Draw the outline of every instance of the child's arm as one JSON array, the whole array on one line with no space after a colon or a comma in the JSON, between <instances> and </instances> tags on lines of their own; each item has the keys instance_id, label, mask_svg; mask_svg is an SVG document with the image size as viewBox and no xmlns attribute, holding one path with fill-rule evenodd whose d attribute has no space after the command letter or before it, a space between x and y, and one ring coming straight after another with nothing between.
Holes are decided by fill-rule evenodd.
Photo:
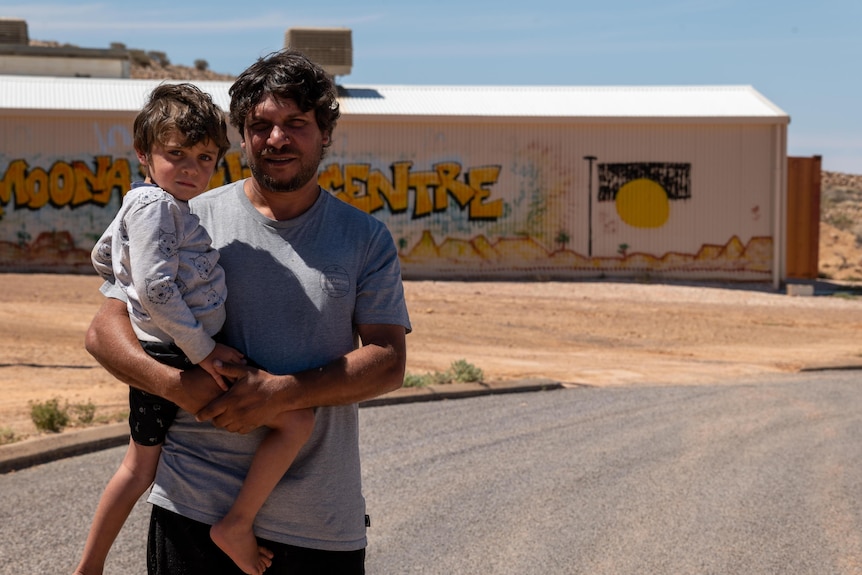
<instances>
[{"instance_id":1,"label":"child's arm","mask_svg":"<svg viewBox=\"0 0 862 575\"><path fill-rule=\"evenodd\" d=\"M174 202L167 193L155 188L144 188L147 192L141 192L134 209L129 210L124 221L128 242L129 258L128 269L129 297L137 317L144 319L138 323L138 328L161 341L172 341L186 354L192 363L198 364L212 353L215 343L189 305L185 298L196 295L200 299L200 290L186 295L178 282L182 243L187 241L186 218L178 203ZM224 386L224 381L219 378L219 384ZM192 290L204 289L200 286Z\"/></svg>"},{"instance_id":2,"label":"child's arm","mask_svg":"<svg viewBox=\"0 0 862 575\"><path fill-rule=\"evenodd\" d=\"M218 360L227 364L245 364L244 356L238 351L228 346L217 343L211 353L198 364L201 367L212 376L222 390L227 391L228 387L224 380L223 376L216 371L213 365L214 360Z\"/></svg>"}]
</instances>

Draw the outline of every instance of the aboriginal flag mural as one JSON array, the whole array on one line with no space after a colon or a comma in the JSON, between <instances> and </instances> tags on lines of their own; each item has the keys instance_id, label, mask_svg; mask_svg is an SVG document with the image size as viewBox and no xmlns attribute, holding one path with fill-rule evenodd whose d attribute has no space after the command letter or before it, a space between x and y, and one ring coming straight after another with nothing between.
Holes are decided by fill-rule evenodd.
<instances>
[{"instance_id":1,"label":"aboriginal flag mural","mask_svg":"<svg viewBox=\"0 0 862 575\"><path fill-rule=\"evenodd\" d=\"M597 200L601 202L614 201L619 218L630 226L641 228L657 228L663 226L669 218L671 201L691 199L690 163L654 163L608 163L598 164L598 182L599 186Z\"/></svg>"}]
</instances>

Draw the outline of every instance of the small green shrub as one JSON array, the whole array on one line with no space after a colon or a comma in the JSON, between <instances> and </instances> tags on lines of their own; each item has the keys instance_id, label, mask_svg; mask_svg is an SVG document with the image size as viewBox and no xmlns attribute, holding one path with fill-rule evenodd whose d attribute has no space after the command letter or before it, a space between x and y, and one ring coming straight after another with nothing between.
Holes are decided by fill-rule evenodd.
<instances>
[{"instance_id":1,"label":"small green shrub","mask_svg":"<svg viewBox=\"0 0 862 575\"><path fill-rule=\"evenodd\" d=\"M404 387L425 387L431 385L436 385L449 384L454 382L461 383L478 382L482 381L484 376L483 371L472 364L463 359L452 362L450 369L444 372L438 371L422 374L416 374L406 373L403 384Z\"/></svg>"},{"instance_id":2,"label":"small green shrub","mask_svg":"<svg viewBox=\"0 0 862 575\"><path fill-rule=\"evenodd\" d=\"M60 406L58 397L42 402L30 402L31 419L39 431L60 432L69 422L68 403L64 406Z\"/></svg>"},{"instance_id":3,"label":"small green shrub","mask_svg":"<svg viewBox=\"0 0 862 575\"><path fill-rule=\"evenodd\" d=\"M93 423L95 418L96 407L92 402L88 401L87 403L72 405L70 409L75 415L77 423L84 425L89 425Z\"/></svg>"},{"instance_id":4,"label":"small green shrub","mask_svg":"<svg viewBox=\"0 0 862 575\"><path fill-rule=\"evenodd\" d=\"M404 387L426 387L432 385L437 385L451 382L451 376L446 372L435 371L430 373L420 374L414 374L406 373L404 381Z\"/></svg>"},{"instance_id":5,"label":"small green shrub","mask_svg":"<svg viewBox=\"0 0 862 575\"><path fill-rule=\"evenodd\" d=\"M447 371L448 372L442 372L436 371L432 373L426 375L428 376L431 385L438 385L450 383L452 382L451 373Z\"/></svg>"},{"instance_id":6,"label":"small green shrub","mask_svg":"<svg viewBox=\"0 0 862 575\"><path fill-rule=\"evenodd\" d=\"M860 294L856 292L848 291L838 291L833 294L833 297L851 300L855 300L859 298Z\"/></svg>"},{"instance_id":7,"label":"small green shrub","mask_svg":"<svg viewBox=\"0 0 862 575\"><path fill-rule=\"evenodd\" d=\"M424 387L429 385L427 377L427 374L423 374L419 375L410 373L406 373L404 378L403 387Z\"/></svg>"},{"instance_id":8,"label":"small green shrub","mask_svg":"<svg viewBox=\"0 0 862 575\"><path fill-rule=\"evenodd\" d=\"M124 410L120 410L112 412L103 412L94 417L93 424L106 424L127 421L129 416L129 409Z\"/></svg>"},{"instance_id":9,"label":"small green shrub","mask_svg":"<svg viewBox=\"0 0 862 575\"><path fill-rule=\"evenodd\" d=\"M0 445L10 444L14 442L18 439L15 433L9 428L2 427L4 428L0 428Z\"/></svg>"},{"instance_id":10,"label":"small green shrub","mask_svg":"<svg viewBox=\"0 0 862 575\"><path fill-rule=\"evenodd\" d=\"M460 383L477 382L482 381L484 375L481 369L463 359L456 360L450 366L451 380Z\"/></svg>"},{"instance_id":11,"label":"small green shrub","mask_svg":"<svg viewBox=\"0 0 862 575\"><path fill-rule=\"evenodd\" d=\"M836 228L843 231L849 231L852 227L854 223L853 218L848 215L843 213L829 215L825 219L825 221Z\"/></svg>"}]
</instances>

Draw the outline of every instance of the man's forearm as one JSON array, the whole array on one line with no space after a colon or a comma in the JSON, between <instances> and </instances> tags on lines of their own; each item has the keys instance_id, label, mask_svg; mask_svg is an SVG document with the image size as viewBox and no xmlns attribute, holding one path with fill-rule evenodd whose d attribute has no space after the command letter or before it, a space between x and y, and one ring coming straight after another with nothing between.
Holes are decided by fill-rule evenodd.
<instances>
[{"instance_id":1,"label":"man's forearm","mask_svg":"<svg viewBox=\"0 0 862 575\"><path fill-rule=\"evenodd\" d=\"M167 389L165 381L170 379L172 368L154 361L144 352L135 335L128 318L125 304L119 300L107 298L94 317L86 334L85 345L88 352L110 373L122 382L147 392L166 397Z\"/></svg>"},{"instance_id":2,"label":"man's forearm","mask_svg":"<svg viewBox=\"0 0 862 575\"><path fill-rule=\"evenodd\" d=\"M321 406L347 405L369 399L399 388L403 383L406 358L405 332L402 326L359 326L363 346L320 368L290 375L276 375L242 366L224 366L223 375L235 380L231 389L197 414L200 420L212 419L215 424L231 431L248 432L267 421L273 421L282 412Z\"/></svg>"},{"instance_id":3,"label":"man's forearm","mask_svg":"<svg viewBox=\"0 0 862 575\"><path fill-rule=\"evenodd\" d=\"M119 300L107 298L95 315L86 334L85 348L106 370L123 383L170 400L192 413L216 397L220 391L214 381L201 370L182 371L156 361L143 350L131 326L125 304Z\"/></svg>"},{"instance_id":4,"label":"man's forearm","mask_svg":"<svg viewBox=\"0 0 862 575\"><path fill-rule=\"evenodd\" d=\"M404 359L402 354L392 347L372 344L363 346L340 359L321 368L297 374L291 377L296 381L288 386L286 406L292 409L321 406L345 405L370 399L402 387L404 377Z\"/></svg>"}]
</instances>

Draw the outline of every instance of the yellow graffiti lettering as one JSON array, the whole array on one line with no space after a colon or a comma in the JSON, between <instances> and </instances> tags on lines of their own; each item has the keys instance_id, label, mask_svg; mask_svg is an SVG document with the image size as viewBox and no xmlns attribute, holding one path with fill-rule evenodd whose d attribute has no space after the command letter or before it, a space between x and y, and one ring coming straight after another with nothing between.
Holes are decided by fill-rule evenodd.
<instances>
[{"instance_id":1,"label":"yellow graffiti lettering","mask_svg":"<svg viewBox=\"0 0 862 575\"><path fill-rule=\"evenodd\" d=\"M408 207L410 168L413 162L405 161L392 164L392 182L389 181L381 171L377 170L372 171L367 181L367 188L369 196L375 197L384 196L390 208L393 213L400 213L406 211ZM377 206L382 207L382 201L378 201Z\"/></svg>"},{"instance_id":2,"label":"yellow graffiti lettering","mask_svg":"<svg viewBox=\"0 0 862 575\"><path fill-rule=\"evenodd\" d=\"M321 186L334 192L338 198L368 213L372 213L383 208L385 201L392 213L401 213L407 210L410 190L414 192L413 218L418 218L449 209L449 197L453 197L461 209L467 209L470 219L489 219L502 217L503 199L488 201L491 191L486 187L496 183L500 171L499 167L483 167L470 169L464 176L464 181L458 180L463 171L461 166L454 162L442 162L434 165L431 171L411 171L412 161L402 161L391 164L391 177L387 177L381 170L374 170L367 164L330 164L318 174L318 182Z\"/></svg>"},{"instance_id":3,"label":"yellow graffiti lettering","mask_svg":"<svg viewBox=\"0 0 862 575\"><path fill-rule=\"evenodd\" d=\"M394 214L406 211L408 204L409 188L409 172L412 162L397 162L392 165L392 182L379 170L371 170L367 164L348 165L343 168L336 164L331 164L319 175L318 182L322 187L332 190L341 190L335 195L340 199L368 213L372 213L382 208L385 200Z\"/></svg>"},{"instance_id":4,"label":"yellow graffiti lettering","mask_svg":"<svg viewBox=\"0 0 862 575\"><path fill-rule=\"evenodd\" d=\"M72 167L67 163L61 162L55 164L51 169L49 173L49 195L51 203L56 206L64 206L72 202L75 185L75 180Z\"/></svg>"},{"instance_id":5,"label":"yellow graffiti lettering","mask_svg":"<svg viewBox=\"0 0 862 575\"><path fill-rule=\"evenodd\" d=\"M344 180L339 164L329 164L324 170L319 173L318 178L318 184L322 187L329 190L334 191L342 189ZM342 200L348 202L347 198L343 196Z\"/></svg>"},{"instance_id":6,"label":"yellow graffiti lettering","mask_svg":"<svg viewBox=\"0 0 862 575\"><path fill-rule=\"evenodd\" d=\"M96 171L94 172L84 161L57 162L47 171L40 167L30 168L25 160L16 160L10 163L0 183L0 205L10 204L14 195L15 206L25 206L32 210L41 209L49 203L56 207L70 206L74 207L87 203L108 204L114 191L125 192L130 186L131 172L128 160L122 158L115 160L108 156L96 156L94 160Z\"/></svg>"},{"instance_id":7,"label":"yellow graffiti lettering","mask_svg":"<svg viewBox=\"0 0 862 575\"><path fill-rule=\"evenodd\" d=\"M122 195L130 188L131 182L131 169L127 159L121 158L111 163L103 179L102 178L101 168L97 176L99 183L94 189L94 200L103 205L108 203L114 189L118 190ZM102 193L95 194L96 190ZM100 169L103 164L98 164Z\"/></svg>"},{"instance_id":8,"label":"yellow graffiti lettering","mask_svg":"<svg viewBox=\"0 0 862 575\"><path fill-rule=\"evenodd\" d=\"M239 152L233 152L225 155L224 161L227 171L225 178L222 183L228 183L241 180L250 176L250 169L242 167L242 154ZM222 184L216 184L211 181L211 185L216 187Z\"/></svg>"},{"instance_id":9,"label":"yellow graffiti lettering","mask_svg":"<svg viewBox=\"0 0 862 575\"><path fill-rule=\"evenodd\" d=\"M123 192L127 188L130 177L128 160L123 159L113 162L109 156L97 156L95 160L96 170L95 174L83 161L76 161L72 163L75 179L74 195L71 201L71 206L77 206L90 202L105 205L109 202L112 192L116 188Z\"/></svg>"},{"instance_id":10,"label":"yellow graffiti lettering","mask_svg":"<svg viewBox=\"0 0 862 575\"><path fill-rule=\"evenodd\" d=\"M485 187L497 183L501 168L498 166L475 167L469 170L466 179L470 188L476 192L469 205L469 215L470 219L497 219L501 217L503 212L503 202L501 198L490 202L486 202L490 195L490 191Z\"/></svg>"},{"instance_id":11,"label":"yellow graffiti lettering","mask_svg":"<svg viewBox=\"0 0 862 575\"><path fill-rule=\"evenodd\" d=\"M4 213L2 206L10 203L14 193L16 201L20 200L25 188L25 176L27 168L27 163L23 160L14 160L8 167L0 184L0 216Z\"/></svg>"},{"instance_id":12,"label":"yellow graffiti lettering","mask_svg":"<svg viewBox=\"0 0 862 575\"><path fill-rule=\"evenodd\" d=\"M81 205L93 200L94 196L92 191L95 186L95 177L92 171L81 161L73 161L72 166L75 179L74 194L72 201L73 206ZM104 159L110 161L109 158L100 157L98 160Z\"/></svg>"},{"instance_id":13,"label":"yellow graffiti lettering","mask_svg":"<svg viewBox=\"0 0 862 575\"><path fill-rule=\"evenodd\" d=\"M501 167L475 167L466 171L456 162L436 163L430 171L412 171L412 161L392 162L389 175L366 163L330 164L319 173L318 181L321 186L334 192L338 198L368 213L375 212L387 206L392 213L402 213L408 210L411 191L414 197L412 218L419 218L449 209L449 197L453 198L461 210L467 209L470 219L494 219L503 216L503 199L492 200L490 186L497 183ZM30 167L24 159L11 161L0 181L0 215L4 214L3 207L11 202L35 210L50 204L56 207L90 204L108 205L115 190L124 193L130 188L132 176L131 164L126 158L113 159L109 156L95 156L92 161L56 162L48 171L40 167ZM210 181L210 188L250 177L250 169L242 165L242 153L234 152L225 156L223 165L219 166Z\"/></svg>"},{"instance_id":14,"label":"yellow graffiti lettering","mask_svg":"<svg viewBox=\"0 0 862 575\"><path fill-rule=\"evenodd\" d=\"M409 177L409 186L415 190L415 195L414 218L421 217L430 214L433 208L432 190L438 186L440 178L436 172L420 172L416 173L411 173Z\"/></svg>"},{"instance_id":15,"label":"yellow graffiti lettering","mask_svg":"<svg viewBox=\"0 0 862 575\"><path fill-rule=\"evenodd\" d=\"M462 208L466 207L476 192L467 184L456 180L461 171L461 166L456 163L436 163L434 167L439 176L440 184L437 188L435 195L434 209L438 211L442 211L446 209L448 205L448 196L451 194Z\"/></svg>"},{"instance_id":16,"label":"yellow graffiti lettering","mask_svg":"<svg viewBox=\"0 0 862 575\"><path fill-rule=\"evenodd\" d=\"M45 206L48 202L50 197L49 192L48 174L44 169L36 167L30 171L25 180L25 189L27 193L25 194L27 201L26 206L31 209L39 209ZM16 204L20 205L24 198L18 198L16 195Z\"/></svg>"},{"instance_id":17,"label":"yellow graffiti lettering","mask_svg":"<svg viewBox=\"0 0 862 575\"><path fill-rule=\"evenodd\" d=\"M224 179L225 177L225 171L224 167L217 167L211 177L206 190L210 190L214 188L219 187L225 183Z\"/></svg>"},{"instance_id":18,"label":"yellow graffiti lettering","mask_svg":"<svg viewBox=\"0 0 862 575\"><path fill-rule=\"evenodd\" d=\"M367 192L364 185L368 178L370 166L366 164L350 164L344 167L344 172L343 189L342 194L348 198L348 202L367 213L372 212L382 206L376 206L374 200L379 201L379 197L375 198L371 197Z\"/></svg>"}]
</instances>

